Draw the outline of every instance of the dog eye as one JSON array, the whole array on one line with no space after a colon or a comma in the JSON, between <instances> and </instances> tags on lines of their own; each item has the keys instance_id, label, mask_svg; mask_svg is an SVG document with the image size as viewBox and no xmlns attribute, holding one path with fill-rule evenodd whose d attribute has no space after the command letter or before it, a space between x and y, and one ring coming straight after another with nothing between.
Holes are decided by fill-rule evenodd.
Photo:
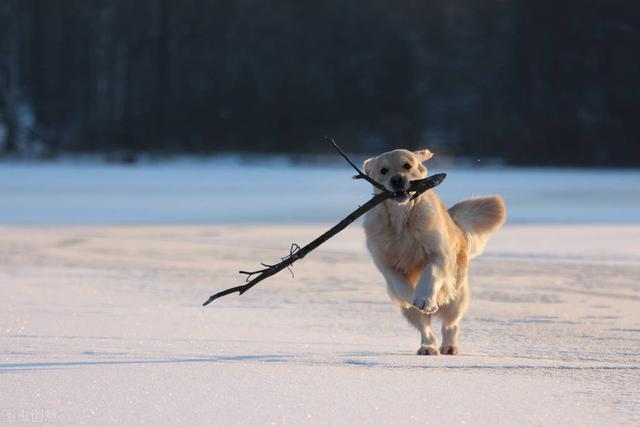
<instances>
[{"instance_id":1,"label":"dog eye","mask_svg":"<svg viewBox=\"0 0 640 427\"><path fill-rule=\"evenodd\" d=\"M388 170L387 168L382 168L380 171L380 173L384 175L385 174L389 171Z\"/></svg>"},{"instance_id":2,"label":"dog eye","mask_svg":"<svg viewBox=\"0 0 640 427\"><path fill-rule=\"evenodd\" d=\"M403 165L404 169L408 170L411 169L411 165L408 163L406 163Z\"/></svg>"}]
</instances>

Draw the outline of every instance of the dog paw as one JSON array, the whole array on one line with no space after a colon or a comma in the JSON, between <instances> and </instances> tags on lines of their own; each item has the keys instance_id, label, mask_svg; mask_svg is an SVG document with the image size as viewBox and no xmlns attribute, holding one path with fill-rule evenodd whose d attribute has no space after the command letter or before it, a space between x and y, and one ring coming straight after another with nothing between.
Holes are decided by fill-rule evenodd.
<instances>
[{"instance_id":1,"label":"dog paw","mask_svg":"<svg viewBox=\"0 0 640 427\"><path fill-rule=\"evenodd\" d=\"M426 307L426 299L423 297L416 297L413 302L413 306L417 309L421 311L423 311Z\"/></svg>"},{"instance_id":2,"label":"dog paw","mask_svg":"<svg viewBox=\"0 0 640 427\"><path fill-rule=\"evenodd\" d=\"M459 353L458 347L454 345L443 345L440 349L440 353L444 355L458 355Z\"/></svg>"},{"instance_id":3,"label":"dog paw","mask_svg":"<svg viewBox=\"0 0 640 427\"><path fill-rule=\"evenodd\" d=\"M434 305L428 305L423 311L422 309L423 313L424 313L428 315L432 315L436 313L438 311L439 307L437 304L432 304Z\"/></svg>"},{"instance_id":4,"label":"dog paw","mask_svg":"<svg viewBox=\"0 0 640 427\"><path fill-rule=\"evenodd\" d=\"M419 355L438 355L440 354L439 350L436 347L432 346L421 346L418 350L416 354Z\"/></svg>"},{"instance_id":5,"label":"dog paw","mask_svg":"<svg viewBox=\"0 0 640 427\"><path fill-rule=\"evenodd\" d=\"M418 310L426 314L430 315L436 313L438 310L439 306L435 303L427 301L424 297L416 297L413 302L413 306Z\"/></svg>"}]
</instances>

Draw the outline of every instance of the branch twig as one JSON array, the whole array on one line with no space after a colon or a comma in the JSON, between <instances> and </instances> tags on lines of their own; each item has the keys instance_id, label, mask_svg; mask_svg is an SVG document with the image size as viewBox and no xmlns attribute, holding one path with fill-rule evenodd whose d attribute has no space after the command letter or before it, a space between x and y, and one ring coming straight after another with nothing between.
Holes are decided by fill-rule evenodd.
<instances>
[{"instance_id":1,"label":"branch twig","mask_svg":"<svg viewBox=\"0 0 640 427\"><path fill-rule=\"evenodd\" d=\"M278 263L273 265L261 264L265 268L254 271L240 271L239 273L247 276L245 284L227 289L211 296L202 304L205 306L217 299L232 293L237 292L241 295L260 282L276 274L304 257L332 237L344 229L362 215L387 199L402 195L405 191L393 192L389 191L382 185L366 175L345 155L332 138L324 137L358 173L354 178L366 180L382 191L375 195L363 205L359 207L336 225L302 248L295 244L291 246L290 253ZM411 181L408 191L414 193L412 200L426 191L440 184L445 178L447 174L441 173L424 179Z\"/></svg>"},{"instance_id":2,"label":"branch twig","mask_svg":"<svg viewBox=\"0 0 640 427\"><path fill-rule=\"evenodd\" d=\"M326 136L322 137L330 143L345 160L356 170L357 174L351 178L356 179L363 179L367 181L380 190L387 191L385 187L361 171L346 155L339 147L336 143L334 139Z\"/></svg>"}]
</instances>

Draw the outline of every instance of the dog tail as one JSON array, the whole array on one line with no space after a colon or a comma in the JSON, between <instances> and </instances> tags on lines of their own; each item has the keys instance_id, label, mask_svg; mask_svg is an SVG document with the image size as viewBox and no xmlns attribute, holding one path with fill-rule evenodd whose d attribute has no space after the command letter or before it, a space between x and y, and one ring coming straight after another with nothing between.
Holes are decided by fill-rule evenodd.
<instances>
[{"instance_id":1,"label":"dog tail","mask_svg":"<svg viewBox=\"0 0 640 427\"><path fill-rule=\"evenodd\" d=\"M506 209L505 204L502 198L498 196L488 196L468 199L458 203L451 207L448 211L454 221L466 234L468 241L470 258L476 257L482 253L490 235L499 229L506 219Z\"/></svg>"}]
</instances>

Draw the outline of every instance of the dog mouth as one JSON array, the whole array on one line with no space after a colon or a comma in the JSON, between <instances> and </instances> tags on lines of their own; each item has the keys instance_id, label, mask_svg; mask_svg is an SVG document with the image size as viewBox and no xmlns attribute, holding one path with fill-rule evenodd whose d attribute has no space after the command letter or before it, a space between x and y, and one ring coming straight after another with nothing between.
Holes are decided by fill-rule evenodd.
<instances>
[{"instance_id":1,"label":"dog mouth","mask_svg":"<svg viewBox=\"0 0 640 427\"><path fill-rule=\"evenodd\" d=\"M400 192L392 198L398 203L403 203L407 201L410 197L409 193L405 191L401 191L403 192Z\"/></svg>"}]
</instances>

